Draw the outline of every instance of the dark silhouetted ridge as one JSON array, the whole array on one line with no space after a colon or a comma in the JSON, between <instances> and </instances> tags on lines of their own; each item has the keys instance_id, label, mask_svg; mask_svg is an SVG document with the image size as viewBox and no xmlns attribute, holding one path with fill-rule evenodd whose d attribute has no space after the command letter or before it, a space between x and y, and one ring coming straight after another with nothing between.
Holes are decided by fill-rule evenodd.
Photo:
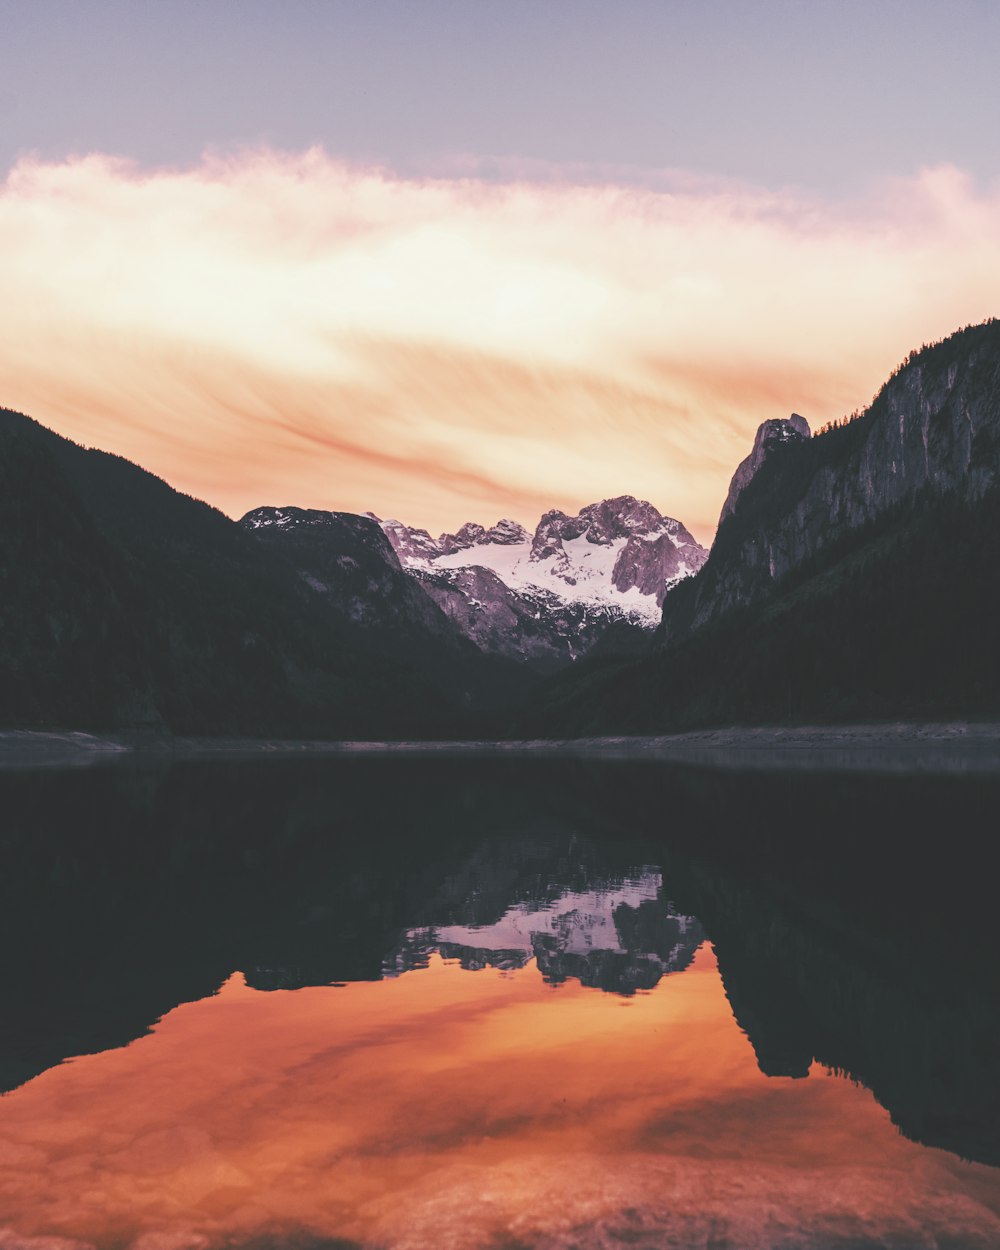
<instances>
[{"instance_id":1,"label":"dark silhouetted ridge","mask_svg":"<svg viewBox=\"0 0 1000 1250\"><path fill-rule=\"evenodd\" d=\"M765 426L740 470L709 558L697 574L676 586L666 597L658 645L636 662L595 663L549 684L536 714L525 722L534 732L641 732L719 723L995 715L1000 709L1000 668L995 625L1000 609L1000 323L991 320L910 355L862 414L815 437L768 438Z\"/></svg>"},{"instance_id":2,"label":"dark silhouetted ridge","mask_svg":"<svg viewBox=\"0 0 1000 1250\"><path fill-rule=\"evenodd\" d=\"M402 570L375 523L339 513L340 522L282 539L249 530L118 456L79 447L18 413L0 412L0 523L5 537L0 556L0 724L13 727L148 728L203 734L355 736L454 732L460 716L519 690L518 674L499 673L497 661L486 661Z\"/></svg>"}]
</instances>

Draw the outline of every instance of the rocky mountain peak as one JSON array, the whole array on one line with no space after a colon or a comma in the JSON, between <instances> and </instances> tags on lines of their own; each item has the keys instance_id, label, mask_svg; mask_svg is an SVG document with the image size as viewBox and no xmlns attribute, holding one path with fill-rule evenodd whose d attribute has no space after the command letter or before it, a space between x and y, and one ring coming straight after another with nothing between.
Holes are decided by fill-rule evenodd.
<instances>
[{"instance_id":1,"label":"rocky mountain peak","mask_svg":"<svg viewBox=\"0 0 1000 1250\"><path fill-rule=\"evenodd\" d=\"M533 535L519 523L506 517L488 529L471 522L435 540L426 531L411 530L395 521L382 523L396 552L433 600L484 650L517 655L539 663L564 662L586 652L612 622L630 622L638 630L657 626L664 597L677 582L699 569L708 555L679 521L663 516L650 502L625 495L588 504L574 517L557 508L543 514Z\"/></svg>"},{"instance_id":2,"label":"rocky mountain peak","mask_svg":"<svg viewBox=\"0 0 1000 1250\"><path fill-rule=\"evenodd\" d=\"M241 518L239 525L262 539L283 535L289 540L330 545L356 562L359 556L366 560L370 557L380 566L384 565L396 571L402 570L402 562L392 542L392 537L386 526L393 523L382 523L370 513L361 515L327 510L265 506L250 511Z\"/></svg>"},{"instance_id":3,"label":"rocky mountain peak","mask_svg":"<svg viewBox=\"0 0 1000 1250\"><path fill-rule=\"evenodd\" d=\"M770 419L763 422L758 428L751 453L738 466L731 481L729 491L720 516L720 524L731 514L739 497L760 468L766 458L776 447L792 442L802 441L811 437L810 427L806 419L797 413L792 413L788 419Z\"/></svg>"},{"instance_id":4,"label":"rocky mountain peak","mask_svg":"<svg viewBox=\"0 0 1000 1250\"><path fill-rule=\"evenodd\" d=\"M604 546L609 546L619 540L628 539L635 535L648 535L669 532L667 527L678 528L679 523L665 519L653 505L630 496L621 496L584 506L577 515L571 517L558 509L545 513L539 523L532 541L531 561L539 562L564 552L563 543L585 536L588 543Z\"/></svg>"},{"instance_id":5,"label":"rocky mountain peak","mask_svg":"<svg viewBox=\"0 0 1000 1250\"><path fill-rule=\"evenodd\" d=\"M506 518L499 521L476 540L477 545L484 545L489 543L507 546L528 542L531 536L527 530L517 522Z\"/></svg>"},{"instance_id":6,"label":"rocky mountain peak","mask_svg":"<svg viewBox=\"0 0 1000 1250\"><path fill-rule=\"evenodd\" d=\"M529 562L544 567L548 575L574 587L599 572L622 595L634 590L659 608L668 590L684 577L700 569L708 554L679 521L663 516L650 502L626 495L587 505L573 518L556 509L542 516L532 541ZM607 553L596 563L585 554L593 546ZM587 547L567 549L566 544L585 537Z\"/></svg>"},{"instance_id":7,"label":"rocky mountain peak","mask_svg":"<svg viewBox=\"0 0 1000 1250\"><path fill-rule=\"evenodd\" d=\"M455 534L443 533L438 540L438 549L441 554L448 554L455 551L468 549L481 540L486 532L484 526L471 522L466 522Z\"/></svg>"},{"instance_id":8,"label":"rocky mountain peak","mask_svg":"<svg viewBox=\"0 0 1000 1250\"><path fill-rule=\"evenodd\" d=\"M579 519L586 522L586 534L588 542L605 545L621 538L660 532L665 518L649 502L626 495L609 499L586 506L581 510Z\"/></svg>"},{"instance_id":9,"label":"rocky mountain peak","mask_svg":"<svg viewBox=\"0 0 1000 1250\"><path fill-rule=\"evenodd\" d=\"M411 528L396 519L381 521L372 514L367 514L380 525L398 557L404 564L415 559L429 559L440 554L441 550L440 544L425 529Z\"/></svg>"},{"instance_id":10,"label":"rocky mountain peak","mask_svg":"<svg viewBox=\"0 0 1000 1250\"><path fill-rule=\"evenodd\" d=\"M473 547L493 544L505 546L516 545L528 541L531 535L518 523L505 517L489 529L473 522L466 522L455 534L443 533L434 545L434 550L425 553L429 558L469 549Z\"/></svg>"},{"instance_id":11,"label":"rocky mountain peak","mask_svg":"<svg viewBox=\"0 0 1000 1250\"><path fill-rule=\"evenodd\" d=\"M577 525L572 537L578 537L583 528L576 524L580 518L570 518L560 510L552 510L542 515L534 534L529 559L534 562L544 561L563 552L562 540L564 536L569 536L568 531L572 526Z\"/></svg>"}]
</instances>

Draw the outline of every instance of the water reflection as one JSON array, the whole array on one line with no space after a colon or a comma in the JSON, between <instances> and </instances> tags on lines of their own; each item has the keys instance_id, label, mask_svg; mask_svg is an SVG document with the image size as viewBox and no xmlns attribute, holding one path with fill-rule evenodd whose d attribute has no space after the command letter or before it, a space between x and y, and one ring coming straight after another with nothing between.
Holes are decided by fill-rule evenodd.
<instances>
[{"instance_id":1,"label":"water reflection","mask_svg":"<svg viewBox=\"0 0 1000 1250\"><path fill-rule=\"evenodd\" d=\"M639 1246L993 1246L1000 1231L998 1174L907 1143L864 1090L816 1070L808 1081L766 1078L732 1020L711 953L706 947L689 969L649 994L623 1000L568 982L555 993L531 970L469 974L435 956L426 968L386 982L264 994L231 977L218 996L178 1008L137 1044L51 1070L4 1100L0 1211L30 1248L33 1238L64 1236L97 1245L184 1246L326 1244L331 1238L366 1247Z\"/></svg>"},{"instance_id":2,"label":"water reflection","mask_svg":"<svg viewBox=\"0 0 1000 1250\"><path fill-rule=\"evenodd\" d=\"M511 1246L986 1247L1000 1244L1000 1174L980 1164L1000 1162L996 911L981 860L999 788L991 781L706 776L686 769L349 761L3 777L0 1073L10 1094L0 1102L0 1246L52 1247L55 1236L97 1246L166 1250L238 1245Z\"/></svg>"},{"instance_id":3,"label":"water reflection","mask_svg":"<svg viewBox=\"0 0 1000 1250\"><path fill-rule=\"evenodd\" d=\"M496 922L484 924L456 924L408 930L383 965L386 976L428 966L432 953L457 961L463 969L474 971L489 967L510 970L524 967L533 959L545 982L557 986L572 977L587 986L624 995L654 988L663 976L687 968L703 938L702 928L693 917L680 915L664 895L661 872L648 866L632 875L610 880L595 880L588 891L563 890L551 897L521 899L508 908Z\"/></svg>"}]
</instances>

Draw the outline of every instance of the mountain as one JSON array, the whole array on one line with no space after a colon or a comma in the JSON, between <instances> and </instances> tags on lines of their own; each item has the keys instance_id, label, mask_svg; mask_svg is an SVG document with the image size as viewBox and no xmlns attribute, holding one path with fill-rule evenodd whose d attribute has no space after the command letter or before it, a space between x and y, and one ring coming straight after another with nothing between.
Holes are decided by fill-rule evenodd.
<instances>
[{"instance_id":1,"label":"mountain","mask_svg":"<svg viewBox=\"0 0 1000 1250\"><path fill-rule=\"evenodd\" d=\"M788 419L770 419L762 423L758 429L751 452L738 466L731 481L729 491L720 516L720 525L733 513L738 499L772 451L785 444L810 438L811 432L808 422L801 415L793 413Z\"/></svg>"},{"instance_id":2,"label":"mountain","mask_svg":"<svg viewBox=\"0 0 1000 1250\"><path fill-rule=\"evenodd\" d=\"M786 422L766 422L759 431L752 456L737 470L706 572L693 593L686 592L672 599L666 622L668 633L684 633L769 597L799 571L835 563L839 551L856 545L860 536L900 523L910 524L919 508L946 500L975 509L997 483L1000 466L1000 326L995 322L965 330L940 344L916 354L888 381L866 412L809 440L809 426L797 416Z\"/></svg>"},{"instance_id":3,"label":"mountain","mask_svg":"<svg viewBox=\"0 0 1000 1250\"><path fill-rule=\"evenodd\" d=\"M193 734L324 736L436 736L484 732L480 716L529 700L505 730L520 734L629 733L738 722L994 716L1000 713L1000 653L994 633L1000 610L1000 322L990 321L909 355L863 413L812 435L801 416L765 422L733 479L709 556L681 524L629 495L542 517L533 534L510 519L435 537L395 521L291 508L259 508L237 523L119 457L79 447L18 413L0 410L0 722L9 727L147 728ZM549 671L542 694L528 697L539 672Z\"/></svg>"},{"instance_id":4,"label":"mountain","mask_svg":"<svg viewBox=\"0 0 1000 1250\"><path fill-rule=\"evenodd\" d=\"M624 495L586 506L574 517L556 509L543 515L532 535L517 522L505 518L489 529L472 522L434 539L426 530L410 528L394 519L379 522L401 561L451 619L486 653L517 658L540 670L558 668L590 652L612 625L629 624L633 634L657 626L667 590L701 567L708 555L680 522L664 516L648 502Z\"/></svg>"},{"instance_id":5,"label":"mountain","mask_svg":"<svg viewBox=\"0 0 1000 1250\"><path fill-rule=\"evenodd\" d=\"M412 578L468 639L475 643L485 654L520 661L536 672L553 672L593 650L614 625L624 625L646 637L650 627L624 616L613 604L570 600L543 589L519 591L512 589L487 567L472 565L440 572L410 567Z\"/></svg>"},{"instance_id":6,"label":"mountain","mask_svg":"<svg viewBox=\"0 0 1000 1250\"><path fill-rule=\"evenodd\" d=\"M523 690L524 673L485 659L404 573L378 527L366 518L287 512L287 526L240 525L120 457L80 447L22 415L3 410L0 421L0 723L13 727L146 728L205 734L379 735L454 731L458 717Z\"/></svg>"},{"instance_id":7,"label":"mountain","mask_svg":"<svg viewBox=\"0 0 1000 1250\"><path fill-rule=\"evenodd\" d=\"M965 329L908 357L863 413L811 436L802 417L766 422L758 432L752 453L736 471L710 555L698 573L667 595L657 645L638 661L596 664L549 686L530 724L556 732L636 732L713 723L991 715L1000 711L1000 659L994 635L1000 604L1000 323L992 321Z\"/></svg>"},{"instance_id":8,"label":"mountain","mask_svg":"<svg viewBox=\"0 0 1000 1250\"><path fill-rule=\"evenodd\" d=\"M450 619L419 582L404 571L394 549L379 525L370 517L332 511L266 507L249 511L238 523L260 543L296 570L306 585L331 607L347 630L353 650L418 666L422 678L466 710L507 701L528 688L530 677L513 666L482 655L481 650Z\"/></svg>"}]
</instances>

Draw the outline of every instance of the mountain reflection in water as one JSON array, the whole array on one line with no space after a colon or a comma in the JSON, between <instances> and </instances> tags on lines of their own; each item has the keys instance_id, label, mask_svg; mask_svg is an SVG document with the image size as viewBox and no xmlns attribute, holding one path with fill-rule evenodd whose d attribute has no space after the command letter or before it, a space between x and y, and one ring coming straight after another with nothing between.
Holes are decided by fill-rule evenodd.
<instances>
[{"instance_id":1,"label":"mountain reflection in water","mask_svg":"<svg viewBox=\"0 0 1000 1250\"><path fill-rule=\"evenodd\" d=\"M985 862L1000 786L988 778L745 776L645 765L450 763L422 760L106 768L60 775L1 774L3 1016L0 1026L0 1119L0 1246L49 1250L85 1246L172 1250L233 1246L494 1247L996 1247L1000 1237L1000 1106L996 912Z\"/></svg>"},{"instance_id":2,"label":"mountain reflection in water","mask_svg":"<svg viewBox=\"0 0 1000 1250\"><path fill-rule=\"evenodd\" d=\"M573 976L584 985L625 995L653 988L664 975L687 968L704 937L700 926L692 917L678 915L671 903L663 898L661 873L648 867L638 874L613 880L596 880L587 892L567 891L552 897L515 902L495 923L407 930L383 966L387 976L427 966L432 952L457 961L466 971L492 967L508 970L525 967L533 958L544 980L556 986Z\"/></svg>"}]
</instances>

